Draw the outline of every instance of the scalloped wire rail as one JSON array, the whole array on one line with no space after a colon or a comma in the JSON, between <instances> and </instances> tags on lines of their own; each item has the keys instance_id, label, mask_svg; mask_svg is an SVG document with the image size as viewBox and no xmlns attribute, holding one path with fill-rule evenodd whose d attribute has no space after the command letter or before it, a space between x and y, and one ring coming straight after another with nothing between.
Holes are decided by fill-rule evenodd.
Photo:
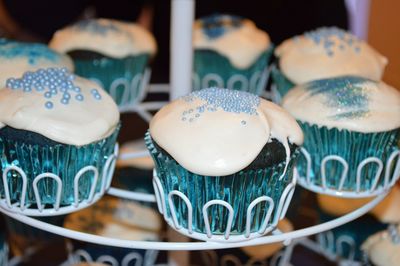
<instances>
[{"instance_id":1,"label":"scalloped wire rail","mask_svg":"<svg viewBox=\"0 0 400 266\"><path fill-rule=\"evenodd\" d=\"M84 233L49 224L21 214L11 212L3 208L0 208L1 212L21 222L42 230L69 238L92 243L102 245L136 249L171 250L196 250L219 249L232 248L282 242L287 246L295 239L317 234L321 232L329 230L349 222L365 214L373 208L384 199L387 193L383 193L355 211L340 217L324 223L286 233L282 233L278 230L272 231L272 235L263 236L246 241L238 242L226 242L222 243L216 242L167 242L145 241L136 241L113 238Z\"/></svg>"},{"instance_id":2,"label":"scalloped wire rail","mask_svg":"<svg viewBox=\"0 0 400 266\"><path fill-rule=\"evenodd\" d=\"M118 144L116 144L114 148L114 152L110 155L105 164L104 167L101 180L101 189L96 193L96 187L99 176L99 172L97 168L93 166L86 166L79 170L74 179L74 203L68 206L60 206L62 195L62 182L60 177L52 173L43 173L36 176L33 180L32 184L37 206L35 209L29 209L30 205L25 203L26 195L28 184L27 178L25 172L20 167L14 166L6 167L3 173L2 178L5 199L0 199L0 207L10 210L14 212L32 216L52 216L70 213L81 209L91 205L101 198L110 186L118 152ZM56 199L53 207L44 209L44 207L41 201L41 196L38 187L38 183L45 178L52 179L57 185ZM8 183L7 173L11 171L17 172L22 180L22 190L19 202L12 203ZM79 187L78 185L81 178L87 172L93 172L93 179L88 198L79 202Z\"/></svg>"},{"instance_id":3,"label":"scalloped wire rail","mask_svg":"<svg viewBox=\"0 0 400 266\"><path fill-rule=\"evenodd\" d=\"M244 235L230 235L234 214L233 208L228 202L221 200L209 200L202 208L202 212L206 230L206 234L193 231L192 225L193 215L193 207L187 196L182 192L175 190L168 192L168 206L172 217L168 217L167 212L165 195L160 181L155 170L153 173L153 184L159 212L164 215L164 218L171 227L182 234L196 239L205 241L230 242L239 242L262 236L272 231L276 228L278 221L284 218L295 189L297 175L295 170L293 181L284 189L278 204L276 214L272 220L272 224L268 225L268 221L270 221L275 205L273 199L267 196L261 196L253 200L247 209L246 216L246 229ZM226 224L226 229L224 235L212 234L209 221L211 217L208 214L208 208L213 205L219 205L224 207L228 210L229 214ZM255 206L262 202L268 203L268 208L261 227L259 231L254 233L250 233L252 218L252 212ZM184 228L178 223L177 215L173 201L174 196L178 197L185 203L188 210L187 223L189 228Z\"/></svg>"},{"instance_id":4,"label":"scalloped wire rail","mask_svg":"<svg viewBox=\"0 0 400 266\"><path fill-rule=\"evenodd\" d=\"M348 162L341 157L336 155L329 155L324 158L321 163L321 185L318 185L312 182L311 177L311 168L312 160L308 151L302 146L301 151L307 162L306 177L299 177L298 184L307 189L317 193L330 195L338 197L355 198L362 198L376 196L390 189L400 177L400 150L393 151L387 160L385 170L383 161L376 157L369 157L364 159L357 167L356 182L356 191L348 191L342 190L348 176L348 172L349 166ZM328 188L327 183L326 170L325 166L330 161L338 161L343 167L340 181L336 189ZM370 189L366 191L361 191L360 189L362 180L361 176L363 169L367 164L376 164L378 168ZM384 181L383 186L378 186L381 174L384 170ZM393 165L395 162L397 156L397 163ZM391 176L391 169L394 169Z\"/></svg>"}]
</instances>

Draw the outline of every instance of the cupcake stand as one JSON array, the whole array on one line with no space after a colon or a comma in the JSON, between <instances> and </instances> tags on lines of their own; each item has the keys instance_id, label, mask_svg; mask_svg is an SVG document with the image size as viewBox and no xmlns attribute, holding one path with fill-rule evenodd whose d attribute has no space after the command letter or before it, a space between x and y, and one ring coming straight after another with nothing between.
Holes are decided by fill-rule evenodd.
<instances>
[{"instance_id":1,"label":"cupcake stand","mask_svg":"<svg viewBox=\"0 0 400 266\"><path fill-rule=\"evenodd\" d=\"M11 218L39 229L68 238L108 246L137 249L177 251L202 250L213 250L276 243L281 241L286 247L272 262L278 265L290 265L290 259L295 245L302 245L311 250L321 254L332 261L336 261L337 257L324 251L318 243L325 242L334 245L327 234L317 237L317 241L311 240L308 236L319 234L349 222L367 213L383 200L400 175L400 151L394 152L386 163L376 158L367 158L359 165L356 179L359 183L363 167L370 163L377 164L380 170L389 168L394 169L393 173L386 171L384 175L384 184L369 191L341 192L341 185L347 177L348 163L338 156L327 156L321 166L322 176L324 177L326 161L334 160L339 161L343 166L342 180L336 190L326 188L324 180L321 186L311 186L308 177L299 177L296 170L294 182L287 186L278 204L269 204L269 211L265 221L272 220L273 226L267 226L266 222L259 232L250 233L251 215L253 208L261 202L269 202L273 200L266 196L259 197L248 206L246 224L248 229L244 235L233 235L229 233L233 217L233 207L228 203L221 200L213 200L205 204L202 208L207 234L200 234L193 231L191 227L183 228L178 222L172 199L177 196L185 202L188 210L188 224L191 224L193 207L185 195L179 191L171 191L166 199L155 171L153 181L155 195L128 191L117 188L110 187L113 170L113 166L117 160L118 147L115 147L115 152L106 163L106 171L100 191L95 193L95 181L88 199L81 202L76 201L71 207L60 207L61 189L62 184L60 178L50 173L44 173L37 176L33 184L36 198L39 203L34 208L24 203L27 181L23 170L15 167L8 169L4 172L2 181L5 187L6 198L0 201L0 211ZM201 241L191 242L188 237L181 241L133 241L107 237L75 231L43 222L31 217L40 216L50 216L70 213L89 206L96 202L105 193L118 197L134 201L151 202L157 202L158 209L172 228L181 234ZM316 193L322 193L340 197L357 198L368 196L377 196L360 208L341 217L319 224L285 233L275 229L275 225L285 216L296 185L296 179L298 184ZM190 66L192 65L191 28L194 16L194 0L172 0L171 41L171 61L170 86L162 84L154 84L149 86L148 93L168 93L171 100L189 92L192 83ZM365 32L368 1L351 1L346 1L351 15L351 30L363 38ZM222 235L213 235L210 229L209 220L216 217L208 217L207 210L211 205L221 205L229 210L230 214L226 222L226 232ZM58 200L52 208L43 208L37 187L37 183L44 178L52 178L58 185ZM18 171L24 182L21 198L19 202L12 204L9 195L6 179L7 171ZM126 107L120 111L129 112L135 112L148 122L152 117L151 112L163 106L167 102L143 102L131 107ZM119 160L149 156L147 151L119 154ZM91 169L89 165L76 175L74 192L78 200L78 185L80 176L86 171L93 171L97 174L97 169ZM8 265L17 265L21 258L13 258ZM171 219L166 216L166 207L168 203L171 210ZM354 13L355 8L359 7L364 8L366 12ZM278 211L274 218L270 216L274 207ZM170 258L170 265L181 265L174 260ZM303 149L302 152L307 160L307 151ZM274 99L273 93L265 96ZM309 164L313 163L308 159Z\"/></svg>"}]
</instances>

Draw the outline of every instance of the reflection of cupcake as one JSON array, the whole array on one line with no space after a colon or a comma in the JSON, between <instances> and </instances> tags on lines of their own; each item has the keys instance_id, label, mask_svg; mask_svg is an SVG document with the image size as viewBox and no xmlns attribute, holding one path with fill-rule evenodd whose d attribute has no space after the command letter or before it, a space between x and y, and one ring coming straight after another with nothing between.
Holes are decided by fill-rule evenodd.
<instances>
[{"instance_id":1,"label":"reflection of cupcake","mask_svg":"<svg viewBox=\"0 0 400 266\"><path fill-rule=\"evenodd\" d=\"M293 178L291 168L296 149L302 142L302 133L294 119L278 106L250 93L224 89L211 88L198 91L181 98L162 108L155 116L150 124L150 132L146 136L146 143L156 165L157 175L154 182L157 186L156 194L160 200L159 206L168 222L174 221L176 229L182 226L190 235L192 230L203 236L208 231L208 238L212 235L244 235L248 238L250 233L265 233L265 229L272 229L283 215L290 200ZM246 212L249 209L253 216L246 228ZM192 221L188 220L188 205L193 206ZM232 206L232 224L228 223L229 210ZM214 199L225 201L229 206L223 207ZM176 216L171 217L171 207L175 210ZM201 209L207 204L210 208ZM208 218L203 218L203 211Z\"/></svg>"},{"instance_id":2,"label":"reflection of cupcake","mask_svg":"<svg viewBox=\"0 0 400 266\"><path fill-rule=\"evenodd\" d=\"M366 258L366 265L370 265L381 266L392 266L399 265L400 257L400 229L398 225L393 225L388 228L388 230L382 231L371 236L363 243L362 248L365 254Z\"/></svg>"},{"instance_id":3,"label":"reflection of cupcake","mask_svg":"<svg viewBox=\"0 0 400 266\"><path fill-rule=\"evenodd\" d=\"M397 142L400 136L400 92L382 82L377 82L356 76L344 76L337 78L318 80L296 87L287 94L283 100L283 106L299 121L306 135L304 145L305 151L310 157L305 156L298 160L298 168L301 176L300 183L308 188L324 192L343 193L351 192L352 196L365 197L374 195L394 184L400 171L394 167L399 160L395 157L397 146Z\"/></svg>"},{"instance_id":4,"label":"reflection of cupcake","mask_svg":"<svg viewBox=\"0 0 400 266\"><path fill-rule=\"evenodd\" d=\"M64 225L67 228L83 232L102 236L127 240L148 241L157 241L162 238L161 229L162 224L160 215L152 208L144 206L136 202L122 200L106 196L97 203L91 207L86 209L69 215ZM95 244L82 242L71 239L68 243L69 261L74 263L81 262L87 262L110 263L113 261L118 263L113 265L153 265L158 260L165 259L165 254L158 254L158 252L153 250L132 249L106 246Z\"/></svg>"},{"instance_id":5,"label":"reflection of cupcake","mask_svg":"<svg viewBox=\"0 0 400 266\"><path fill-rule=\"evenodd\" d=\"M5 239L4 230L0 230L0 266L7 266L8 264L8 247L7 243Z\"/></svg>"},{"instance_id":6,"label":"reflection of cupcake","mask_svg":"<svg viewBox=\"0 0 400 266\"><path fill-rule=\"evenodd\" d=\"M323 27L303 34L284 41L281 45L276 48L275 53L279 61L278 62L279 69L275 68L272 72L272 76L275 84L282 97L287 93L289 89L298 84L302 84L310 81L344 75L354 75L376 80L380 80L383 74L384 68L387 63L387 59L381 55L366 43L355 36L341 29L334 27Z\"/></svg>"},{"instance_id":7,"label":"reflection of cupcake","mask_svg":"<svg viewBox=\"0 0 400 266\"><path fill-rule=\"evenodd\" d=\"M142 153L147 150L143 139L139 140L126 143L120 147L120 155L118 160L115 174L113 178L113 186L136 192L148 194L154 194L154 191L152 182L154 163L150 156L146 155L145 157L129 158L123 158L127 155L133 154Z\"/></svg>"},{"instance_id":8,"label":"reflection of cupcake","mask_svg":"<svg viewBox=\"0 0 400 266\"><path fill-rule=\"evenodd\" d=\"M84 20L56 32L49 46L58 51L69 54L73 58L77 74L94 80L100 83L105 90L109 93L116 102L120 108L126 107L136 103L144 98L145 88L147 84L145 69L149 62L149 59L156 53L156 44L154 38L148 31L136 24L106 19L92 19L88 20Z\"/></svg>"},{"instance_id":9,"label":"reflection of cupcake","mask_svg":"<svg viewBox=\"0 0 400 266\"><path fill-rule=\"evenodd\" d=\"M337 256L343 259L354 261L362 261L361 244L371 235L386 228L389 223L395 223L400 221L400 213L398 210L398 204L400 201L400 187L395 186L390 192L370 213L355 220L326 232L321 233L317 238L320 242L324 251ZM351 199L346 199L328 195L318 194L318 200L320 221L325 222L344 215L353 211L368 203L373 198Z\"/></svg>"},{"instance_id":10,"label":"reflection of cupcake","mask_svg":"<svg viewBox=\"0 0 400 266\"><path fill-rule=\"evenodd\" d=\"M103 193L109 184L113 168L114 148L118 131L119 115L117 107L110 97L93 82L78 77L71 74L65 69L56 69L50 68L26 73L20 78L10 78L5 89L0 90L0 145L2 174L8 178L6 183L1 182L0 190L3 200L8 194L7 205L16 204L22 211L26 207L43 209L52 206L57 210L58 206L76 205L87 200L92 200L95 194ZM58 192L59 182L62 188ZM35 186L39 189L35 192Z\"/></svg>"},{"instance_id":11,"label":"reflection of cupcake","mask_svg":"<svg viewBox=\"0 0 400 266\"><path fill-rule=\"evenodd\" d=\"M68 56L60 54L42 44L34 43L25 43L0 39L0 88L3 88L6 84L6 80L11 77L17 77L22 76L23 73L27 71L33 71L40 68L59 67L64 67L71 71L73 70L73 64L71 60Z\"/></svg>"},{"instance_id":12,"label":"reflection of cupcake","mask_svg":"<svg viewBox=\"0 0 400 266\"><path fill-rule=\"evenodd\" d=\"M240 17L228 15L213 15L197 20L194 24L193 34L194 56L194 88L199 89L213 86L224 87L231 89L246 91L257 94L261 94L265 88L266 80L266 69L272 50L272 44L267 33L257 28L252 21Z\"/></svg>"},{"instance_id":13,"label":"reflection of cupcake","mask_svg":"<svg viewBox=\"0 0 400 266\"><path fill-rule=\"evenodd\" d=\"M203 265L213 266L226 265L245 265L249 266L254 265L274 265L271 260L277 261L282 254L278 253L284 246L281 242L280 243L268 244L264 245L252 246L248 246L239 248L231 249L222 249L201 251L201 257L203 261ZM278 223L277 228L284 233L294 230L292 225L286 218Z\"/></svg>"}]
</instances>

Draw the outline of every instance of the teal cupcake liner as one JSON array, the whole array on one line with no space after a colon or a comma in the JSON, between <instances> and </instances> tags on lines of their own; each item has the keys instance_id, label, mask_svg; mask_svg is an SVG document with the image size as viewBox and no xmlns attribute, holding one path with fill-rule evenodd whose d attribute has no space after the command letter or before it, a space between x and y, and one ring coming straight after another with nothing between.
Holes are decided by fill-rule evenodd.
<instances>
[{"instance_id":1,"label":"teal cupcake liner","mask_svg":"<svg viewBox=\"0 0 400 266\"><path fill-rule=\"evenodd\" d=\"M272 65L274 66L271 69L271 75L273 84L275 84L277 92L278 92L280 97L278 98L282 99L290 90L292 88L296 85L288 79L278 68L276 65Z\"/></svg>"},{"instance_id":2,"label":"teal cupcake liner","mask_svg":"<svg viewBox=\"0 0 400 266\"><path fill-rule=\"evenodd\" d=\"M118 127L110 136L104 139L81 147L63 144L49 145L34 145L10 139L0 138L1 170L2 177L7 171L6 178L6 182L9 192L9 196L11 204L20 203L23 193L23 179L19 171L14 170L6 170L12 167L18 167L26 174L26 193L24 205L37 208L37 201L35 197L33 181L36 177L44 173L51 173L58 176L61 180L62 187L61 194L60 206L69 206L75 203L74 186L74 181L75 177L81 169L90 166L95 167L98 171L98 177L94 192L96 193L102 190L107 177L107 172L113 169L105 169L106 162L110 156L114 156L114 149L119 129ZM56 204L58 186L56 180L46 177L37 182L38 193L42 204L45 208ZM95 176L95 171L89 169L81 174L78 184L78 202L82 202L90 197L91 191ZM6 199L4 180L0 184L0 195L1 199Z\"/></svg>"},{"instance_id":3,"label":"teal cupcake liner","mask_svg":"<svg viewBox=\"0 0 400 266\"><path fill-rule=\"evenodd\" d=\"M149 80L146 78L145 71L149 61L150 55L148 54L142 54L135 56L129 56L121 59L104 56L102 59L78 59L73 57L75 68L75 73L80 76L94 80L108 92L120 108L121 107L128 106L139 102L144 98L145 94L144 90Z\"/></svg>"},{"instance_id":4,"label":"teal cupcake liner","mask_svg":"<svg viewBox=\"0 0 400 266\"><path fill-rule=\"evenodd\" d=\"M267 223L268 226L275 225L282 216L282 209L278 210L278 206L285 188L293 182L293 173L292 169L293 161L298 152L294 154L288 166L285 176L280 180L279 179L285 168L285 162L275 166L257 170L242 171L228 176L204 176L195 174L190 172L181 166L171 157L158 149L153 143L148 132L145 138L146 144L155 162L157 174L164 192L164 197L167 203L164 212L164 217L172 219L171 211L168 201L168 196L170 192L176 190L182 193L187 197L193 208L192 231L205 234L207 231L203 216L203 206L208 202L215 200L222 200L231 205L233 209L233 219L230 231L230 235L243 235L246 231L246 224L247 210L250 204L256 199L262 196L268 196L274 201L274 207ZM213 205L208 208L208 214L211 234L216 235L221 235L225 233L229 216L229 212L227 208L219 205ZM250 228L250 233L259 232L263 225L269 209L269 204L264 201L258 204L253 208L252 215L252 220ZM178 224L186 229L189 228L188 219L188 208L184 201L176 197L172 197Z\"/></svg>"},{"instance_id":5,"label":"teal cupcake liner","mask_svg":"<svg viewBox=\"0 0 400 266\"><path fill-rule=\"evenodd\" d=\"M265 89L268 76L267 66L273 50L273 44L267 50L262 53L252 65L245 69L239 69L234 67L226 57L214 51L208 50L195 50L194 55L194 64L193 69L194 73L193 84L194 90L212 87L217 87L226 88L250 92L254 94L261 95Z\"/></svg>"},{"instance_id":6,"label":"teal cupcake liner","mask_svg":"<svg viewBox=\"0 0 400 266\"><path fill-rule=\"evenodd\" d=\"M305 135L305 140L303 146L310 156L311 162L309 174L307 176L307 161L304 155L300 155L297 162L297 166L301 179L306 179L306 182L320 187L324 187L321 168L323 159L330 155L340 156L348 163L348 170L345 180L341 181L344 168L340 162L336 160L330 160L326 162L325 167L326 188L340 191L351 192L364 192L378 189L388 185L385 181L386 171L389 175L389 183L394 184L393 176L396 166L399 159L395 160L390 164L388 169L388 160L392 153L398 150L397 143L400 136L400 129L391 130L386 132L368 133L355 132L347 130L329 129L326 127L320 127L299 121ZM367 163L362 169L360 176L360 182L357 182L357 169L362 162L369 157L375 157L383 163L383 167L380 171L377 162Z\"/></svg>"}]
</instances>

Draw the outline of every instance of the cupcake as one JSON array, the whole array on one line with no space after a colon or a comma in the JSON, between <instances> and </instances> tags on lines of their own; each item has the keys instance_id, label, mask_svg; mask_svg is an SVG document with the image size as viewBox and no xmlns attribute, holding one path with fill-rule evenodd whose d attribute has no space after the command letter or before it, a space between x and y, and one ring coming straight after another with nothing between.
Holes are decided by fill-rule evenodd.
<instances>
[{"instance_id":1,"label":"cupcake","mask_svg":"<svg viewBox=\"0 0 400 266\"><path fill-rule=\"evenodd\" d=\"M362 243L371 235L385 229L390 223L394 223L400 221L400 213L398 210L398 204L400 201L400 187L395 186L385 198L373 209L367 214L355 220L333 229L319 234L317 238L323 250L333 256L350 261L354 261L361 262L363 258L363 254L361 250ZM319 219L321 223L329 221L349 213L361 207L371 201L373 198L348 199L320 194L317 195L318 203L318 209Z\"/></svg>"},{"instance_id":2,"label":"cupcake","mask_svg":"<svg viewBox=\"0 0 400 266\"><path fill-rule=\"evenodd\" d=\"M8 246L5 237L4 232L5 234L4 230L1 230L0 233L0 266L7 266L8 264Z\"/></svg>"},{"instance_id":3,"label":"cupcake","mask_svg":"<svg viewBox=\"0 0 400 266\"><path fill-rule=\"evenodd\" d=\"M365 197L376 195L394 184L399 175L397 142L400 136L400 92L386 84L355 76L343 76L335 78L318 80L295 87L284 98L282 103L284 108L298 120L306 136L304 144L303 156L299 158L297 166L301 177L299 183L307 188L318 192L334 194L338 196Z\"/></svg>"},{"instance_id":4,"label":"cupcake","mask_svg":"<svg viewBox=\"0 0 400 266\"><path fill-rule=\"evenodd\" d=\"M201 251L201 257L203 265L213 266L226 265L242 265L276 265L272 263L277 261L282 254L282 253L278 252L284 248L283 243L279 243L269 244L264 245L252 246L248 246L239 248L229 249L222 249ZM279 222L277 227L281 232L285 233L293 230L293 225L286 219L284 219ZM194 263L197 261L193 261Z\"/></svg>"},{"instance_id":5,"label":"cupcake","mask_svg":"<svg viewBox=\"0 0 400 266\"><path fill-rule=\"evenodd\" d=\"M37 70L41 68L59 67L60 68L64 67L73 72L73 63L69 57L65 55L57 53L57 52L49 48L45 45L37 43L25 43L13 41L5 39L0 39L0 88L3 88L6 84L6 80L11 77L20 77L24 72Z\"/></svg>"},{"instance_id":6,"label":"cupcake","mask_svg":"<svg viewBox=\"0 0 400 266\"><path fill-rule=\"evenodd\" d=\"M121 109L127 108L139 102L144 98L149 76L145 71L149 61L156 51L156 45L154 37L147 30L136 24L107 19L87 19L67 27L56 32L49 44L50 47L62 53L66 53L72 57L75 65L75 72L79 75L96 81L109 93Z\"/></svg>"},{"instance_id":7,"label":"cupcake","mask_svg":"<svg viewBox=\"0 0 400 266\"><path fill-rule=\"evenodd\" d=\"M375 80L381 80L387 61L387 59L380 54L366 43L348 32L335 27L323 27L286 40L274 50L278 61L277 64L278 68L273 68L272 73L272 77L278 91L282 97L294 86L315 80L340 76L345 75L352 75L359 76Z\"/></svg>"},{"instance_id":8,"label":"cupcake","mask_svg":"<svg viewBox=\"0 0 400 266\"><path fill-rule=\"evenodd\" d=\"M399 265L400 257L400 240L399 225L391 225L388 230L382 231L371 236L363 243L362 248L365 254L365 265L386 266L392 266Z\"/></svg>"},{"instance_id":9,"label":"cupcake","mask_svg":"<svg viewBox=\"0 0 400 266\"><path fill-rule=\"evenodd\" d=\"M27 208L49 214L61 207L73 206L77 207L81 203L87 204L100 196L110 184L116 155L114 149L119 127L119 113L117 107L111 98L95 83L71 74L64 68L49 68L25 73L21 78L9 78L5 89L0 90L0 136L1 168L3 180L0 185L0 196L6 202L5 206L14 210L23 211Z\"/></svg>"},{"instance_id":10,"label":"cupcake","mask_svg":"<svg viewBox=\"0 0 400 266\"><path fill-rule=\"evenodd\" d=\"M126 200L122 200L109 196L105 196L101 200L91 207L69 215L65 222L64 227L82 232L113 238L128 240L143 241L158 241L163 238L163 232L161 231L162 221L160 216L157 211L152 208L144 206L136 202ZM166 257L164 253L153 250L133 249L105 246L97 244L82 242L74 240L68 240L69 263L88 262L104 263L114 265L153 265L157 262L162 262Z\"/></svg>"},{"instance_id":11,"label":"cupcake","mask_svg":"<svg viewBox=\"0 0 400 266\"><path fill-rule=\"evenodd\" d=\"M142 157L130 158L125 158L128 156L145 152L147 153L147 149L143 139L128 142L121 146L119 159L117 161L117 165L115 174L113 178L113 187L118 187L127 190L141 193L150 194L154 195L154 191L152 182L154 163L152 159L148 154Z\"/></svg>"},{"instance_id":12,"label":"cupcake","mask_svg":"<svg viewBox=\"0 0 400 266\"><path fill-rule=\"evenodd\" d=\"M273 46L267 33L257 28L255 24L251 21L241 17L229 15L211 15L195 21L193 29L194 63L193 69L194 73L194 90L215 86L250 92L259 95L264 91L267 79L267 65L272 52Z\"/></svg>"},{"instance_id":13,"label":"cupcake","mask_svg":"<svg viewBox=\"0 0 400 266\"><path fill-rule=\"evenodd\" d=\"M183 233L196 238L223 241L232 235L238 239L260 236L273 229L285 213L294 189L292 167L296 152L303 139L302 131L294 119L280 107L251 93L226 89L209 88L197 91L176 100L162 108L150 122L150 128L145 138L147 146L155 163L156 174L154 181L159 208L168 223ZM253 218L246 223L247 210Z\"/></svg>"}]
</instances>

